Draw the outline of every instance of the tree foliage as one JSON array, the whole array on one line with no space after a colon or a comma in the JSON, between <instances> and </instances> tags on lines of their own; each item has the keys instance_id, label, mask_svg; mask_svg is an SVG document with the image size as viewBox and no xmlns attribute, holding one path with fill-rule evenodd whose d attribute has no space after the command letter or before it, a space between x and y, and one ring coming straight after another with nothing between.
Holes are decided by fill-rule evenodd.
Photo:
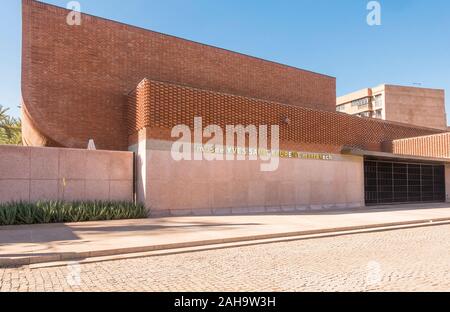
<instances>
[{"instance_id":1,"label":"tree foliage","mask_svg":"<svg viewBox=\"0 0 450 312\"><path fill-rule=\"evenodd\" d=\"M0 144L22 145L21 120L8 115L8 108L3 108L0 104Z\"/></svg>"}]
</instances>

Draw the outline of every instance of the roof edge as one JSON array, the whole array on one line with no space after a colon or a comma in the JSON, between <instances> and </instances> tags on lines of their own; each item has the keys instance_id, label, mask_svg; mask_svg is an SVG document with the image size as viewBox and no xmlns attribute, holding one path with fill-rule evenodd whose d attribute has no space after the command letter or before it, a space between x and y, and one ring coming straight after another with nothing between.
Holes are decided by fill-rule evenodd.
<instances>
[{"instance_id":1,"label":"roof edge","mask_svg":"<svg viewBox=\"0 0 450 312\"><path fill-rule=\"evenodd\" d=\"M275 61L264 59L261 57L254 56L240 52L234 51L229 49L216 46L209 44L204 43L189 39L184 38L174 35L168 34L138 26L129 24L122 22L99 16L87 13L81 12L82 15L88 16L108 22L114 23L128 27L165 36L192 43L208 47L243 56L257 60L288 68L309 73L312 74L330 78L336 80L336 77L329 75L301 68ZM31 5L37 4L41 6L46 6L51 7L62 10L69 11L69 10L63 7L35 0L22 0L22 4L27 3Z\"/></svg>"},{"instance_id":2,"label":"roof edge","mask_svg":"<svg viewBox=\"0 0 450 312\"><path fill-rule=\"evenodd\" d=\"M383 152L379 152L363 150L349 147L344 147L340 152L345 155L364 156L370 156L384 158L391 158L409 160L438 162L443 163L450 164L450 158L428 157L419 156L411 155L396 154Z\"/></svg>"}]
</instances>

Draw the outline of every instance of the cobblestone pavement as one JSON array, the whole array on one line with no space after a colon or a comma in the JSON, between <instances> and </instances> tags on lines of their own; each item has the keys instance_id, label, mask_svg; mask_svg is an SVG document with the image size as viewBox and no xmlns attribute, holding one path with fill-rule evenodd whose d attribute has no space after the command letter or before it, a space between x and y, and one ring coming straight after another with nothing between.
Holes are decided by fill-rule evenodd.
<instances>
[{"instance_id":1,"label":"cobblestone pavement","mask_svg":"<svg viewBox=\"0 0 450 312\"><path fill-rule=\"evenodd\" d=\"M7 291L450 291L450 225L419 228L297 241L182 254L161 256L77 265L66 267L36 269L32 270L28 267L0 269L0 291Z\"/></svg>"}]
</instances>

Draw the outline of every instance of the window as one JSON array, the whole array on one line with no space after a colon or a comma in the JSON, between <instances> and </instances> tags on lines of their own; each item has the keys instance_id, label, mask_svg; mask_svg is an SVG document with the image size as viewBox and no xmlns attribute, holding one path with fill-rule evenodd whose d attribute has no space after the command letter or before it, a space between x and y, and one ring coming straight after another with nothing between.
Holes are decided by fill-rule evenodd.
<instances>
[{"instance_id":1,"label":"window","mask_svg":"<svg viewBox=\"0 0 450 312\"><path fill-rule=\"evenodd\" d=\"M354 116L361 117L371 117L371 113L370 111L366 111L364 112L358 113Z\"/></svg>"},{"instance_id":2,"label":"window","mask_svg":"<svg viewBox=\"0 0 450 312\"><path fill-rule=\"evenodd\" d=\"M351 102L351 106L353 107L356 107L361 108L368 105L369 103L369 98L364 98L356 100L355 100Z\"/></svg>"},{"instance_id":3,"label":"window","mask_svg":"<svg viewBox=\"0 0 450 312\"><path fill-rule=\"evenodd\" d=\"M345 112L346 108L346 107L345 103L344 105L341 105L337 106L337 111L340 112Z\"/></svg>"},{"instance_id":4,"label":"window","mask_svg":"<svg viewBox=\"0 0 450 312\"><path fill-rule=\"evenodd\" d=\"M379 108L383 106L383 99L381 94L379 95L375 95L373 99L374 106L375 108Z\"/></svg>"},{"instance_id":5,"label":"window","mask_svg":"<svg viewBox=\"0 0 450 312\"><path fill-rule=\"evenodd\" d=\"M382 110L376 110L374 114L374 117L380 119L382 119Z\"/></svg>"}]
</instances>

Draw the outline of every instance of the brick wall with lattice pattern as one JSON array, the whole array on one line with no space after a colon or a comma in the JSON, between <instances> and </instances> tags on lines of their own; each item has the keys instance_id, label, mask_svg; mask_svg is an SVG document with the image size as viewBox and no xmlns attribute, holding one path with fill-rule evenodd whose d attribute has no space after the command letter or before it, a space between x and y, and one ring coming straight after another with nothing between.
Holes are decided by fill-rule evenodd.
<instances>
[{"instance_id":1,"label":"brick wall with lattice pattern","mask_svg":"<svg viewBox=\"0 0 450 312\"><path fill-rule=\"evenodd\" d=\"M397 154L417 156L427 157L450 158L450 133L445 133L441 134L397 140L393 141L393 152Z\"/></svg>"},{"instance_id":2,"label":"brick wall with lattice pattern","mask_svg":"<svg viewBox=\"0 0 450 312\"><path fill-rule=\"evenodd\" d=\"M175 125L186 124L193 129L194 117L202 117L204 126L215 124L221 126L224 130L226 125L279 125L281 146L299 148L318 151L338 152L344 146L376 151L382 151L385 143L397 139L434 134L442 131L366 118L361 118L341 113L316 110L290 105L205 90L144 79L129 97L128 110L128 133L132 138L139 131L145 128L148 130L148 138L152 138L174 140L170 136L170 131Z\"/></svg>"}]
</instances>

